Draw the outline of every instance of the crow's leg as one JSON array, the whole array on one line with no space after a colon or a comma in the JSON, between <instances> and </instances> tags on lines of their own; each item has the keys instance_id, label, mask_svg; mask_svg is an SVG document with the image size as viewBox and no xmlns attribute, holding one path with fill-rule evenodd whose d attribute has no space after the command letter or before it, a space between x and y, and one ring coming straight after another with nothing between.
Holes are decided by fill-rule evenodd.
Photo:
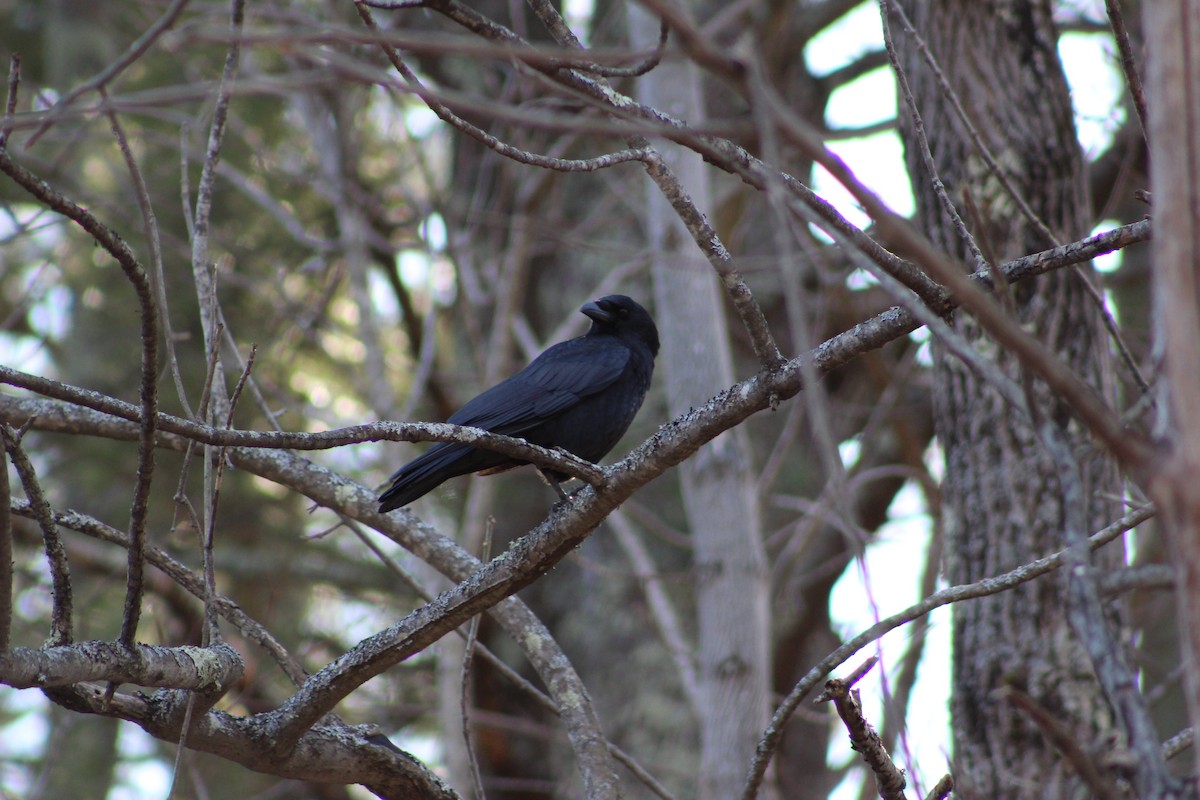
<instances>
[{"instance_id":1,"label":"crow's leg","mask_svg":"<svg viewBox=\"0 0 1200 800\"><path fill-rule=\"evenodd\" d=\"M544 469L538 466L537 470L543 481L553 489L557 494L561 501L567 501L569 498L560 485L561 478L557 478Z\"/></svg>"}]
</instances>

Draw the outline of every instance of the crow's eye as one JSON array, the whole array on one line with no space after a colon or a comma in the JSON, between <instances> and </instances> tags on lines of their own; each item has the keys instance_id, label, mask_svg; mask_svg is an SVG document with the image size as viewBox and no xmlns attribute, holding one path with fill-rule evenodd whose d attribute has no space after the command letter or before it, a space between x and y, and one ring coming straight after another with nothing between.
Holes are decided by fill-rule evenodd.
<instances>
[{"instance_id":1,"label":"crow's eye","mask_svg":"<svg viewBox=\"0 0 1200 800\"><path fill-rule=\"evenodd\" d=\"M625 308L621 308L618 312L619 316L626 319L629 315L629 310Z\"/></svg>"}]
</instances>

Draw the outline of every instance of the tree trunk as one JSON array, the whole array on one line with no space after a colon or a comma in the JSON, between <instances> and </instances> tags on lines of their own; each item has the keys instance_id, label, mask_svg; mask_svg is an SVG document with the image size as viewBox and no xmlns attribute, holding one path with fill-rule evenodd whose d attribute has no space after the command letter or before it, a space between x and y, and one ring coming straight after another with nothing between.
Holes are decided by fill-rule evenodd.
<instances>
[{"instance_id":1,"label":"tree trunk","mask_svg":"<svg viewBox=\"0 0 1200 800\"><path fill-rule=\"evenodd\" d=\"M1200 498L1196 491L1196 477L1200 464L1200 379L1195 368L1200 351L1200 189L1200 106L1198 102L1200 57L1195 48L1196 19L1200 4L1195 0L1146 4L1146 32L1156 47L1149 53L1148 88L1150 97L1149 134L1155 152L1151 167L1155 232L1154 247L1156 334L1167 377L1160 401L1172 447L1149 490L1159 509L1175 565L1177 611L1187 711L1193 728L1200 724ZM1193 748L1193 770L1200 766L1200 749Z\"/></svg>"},{"instance_id":2,"label":"tree trunk","mask_svg":"<svg viewBox=\"0 0 1200 800\"><path fill-rule=\"evenodd\" d=\"M736 430L719 437L679 468L684 506L693 543L699 667L701 753L698 792L700 799L738 797L758 739L767 723L770 673L767 573L760 514L752 480L745 434ZM652 267L656 315L663 343L659 373L665 380L669 416L677 416L735 382L728 332L718 280L660 191L648 182L647 237L656 256ZM662 64L639 82L639 100L673 115L700 124L706 117L697 67L689 62ZM712 209L707 176L700 158L668 146L663 157L702 212ZM641 39L655 32L658 24L637 6L630 5L631 29L635 49L654 45Z\"/></svg>"},{"instance_id":3,"label":"tree trunk","mask_svg":"<svg viewBox=\"0 0 1200 800\"><path fill-rule=\"evenodd\" d=\"M1112 731L1112 716L1081 646L1067 622L1066 575L1058 574L991 598L954 605L952 720L955 783L962 797L1077 797L1083 786L1030 719L1001 693L1008 687L1026 693L1088 752L1100 752ZM1069 94L1058 56L1049 0L928 0L903 4L988 148L1036 214L1062 242L1088 233L1084 164L1075 133ZM980 580L1061 548L1064 509L1055 461L1040 445L1031 420L1006 404L995 389L944 350L936 353L936 430L945 455L946 578L954 584ZM936 171L988 260L998 262L1051 246L986 167L913 39L894 13L890 22L929 142ZM1108 348L1101 319L1079 276L1065 270L1010 288L1014 317L1052 347L1065 364L1102 392L1110 395ZM1084 480L1088 523L1093 531L1115 518L1122 487L1113 463L1089 450L1086 436L1045 388L1035 384L1031 397L1043 417L1062 424ZM973 263L933 190L935 182L922 162L909 110L901 97L900 118L922 226L933 242ZM1020 384L1022 378L1016 359L999 349L963 314L954 326ZM1123 553L1112 545L1097 558L1119 564Z\"/></svg>"}]
</instances>

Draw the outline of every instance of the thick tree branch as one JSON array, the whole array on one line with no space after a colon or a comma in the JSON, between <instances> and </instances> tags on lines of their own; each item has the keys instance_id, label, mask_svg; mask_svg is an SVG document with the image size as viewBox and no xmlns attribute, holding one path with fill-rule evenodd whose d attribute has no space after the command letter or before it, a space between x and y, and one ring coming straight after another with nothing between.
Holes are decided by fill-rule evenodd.
<instances>
[{"instance_id":1,"label":"thick tree branch","mask_svg":"<svg viewBox=\"0 0 1200 800\"><path fill-rule=\"evenodd\" d=\"M194 690L219 697L240 679L243 673L241 657L226 643L207 648L187 646L169 647L140 644L131 649L110 641L90 641L41 649L18 647L0 654L0 682L19 689L35 687L44 688L64 686L91 681L102 681L119 684Z\"/></svg>"},{"instance_id":2,"label":"thick tree branch","mask_svg":"<svg viewBox=\"0 0 1200 800\"><path fill-rule=\"evenodd\" d=\"M394 746L372 725L352 727L338 724L322 724L305 733L288 755L270 754L262 745L263 729L252 719L240 718L221 711L210 711L193 721L187 737L188 746L240 764L255 771L297 780L363 785L384 800L460 800L444 782L412 756ZM77 694L73 710L123 719L135 723L157 738L174 743L180 739L189 693L162 689L151 696L118 694L106 703L104 687L85 683Z\"/></svg>"}]
</instances>

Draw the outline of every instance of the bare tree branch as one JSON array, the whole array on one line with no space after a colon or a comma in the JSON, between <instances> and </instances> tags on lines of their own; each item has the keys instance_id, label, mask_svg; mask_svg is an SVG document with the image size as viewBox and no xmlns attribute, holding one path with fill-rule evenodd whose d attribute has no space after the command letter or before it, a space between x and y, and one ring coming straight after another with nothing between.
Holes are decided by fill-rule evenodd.
<instances>
[{"instance_id":1,"label":"bare tree branch","mask_svg":"<svg viewBox=\"0 0 1200 800\"><path fill-rule=\"evenodd\" d=\"M852 749L863 757L875 777L879 795L886 800L905 800L904 790L906 781L903 771L896 767L878 734L864 716L858 691L851 687L874 665L877 660L873 657L851 675L844 679L829 680L817 702L832 701L849 734Z\"/></svg>"},{"instance_id":2,"label":"bare tree branch","mask_svg":"<svg viewBox=\"0 0 1200 800\"><path fill-rule=\"evenodd\" d=\"M0 127L0 147L7 147L8 139L12 131L12 120L17 110L21 72L21 58L19 54L14 52L10 58L10 65L7 83L7 90L5 112L3 123Z\"/></svg>"},{"instance_id":3,"label":"bare tree branch","mask_svg":"<svg viewBox=\"0 0 1200 800\"><path fill-rule=\"evenodd\" d=\"M13 617L13 535L12 516L10 510L11 490L8 472L8 448L4 446L4 456L0 458L0 653L7 651L11 643L11 636ZM10 427L5 424L0 430L0 437L7 441Z\"/></svg>"},{"instance_id":4,"label":"bare tree branch","mask_svg":"<svg viewBox=\"0 0 1200 800\"><path fill-rule=\"evenodd\" d=\"M943 800L954 790L954 780L950 774L944 775L926 795L925 800Z\"/></svg>"},{"instance_id":5,"label":"bare tree branch","mask_svg":"<svg viewBox=\"0 0 1200 800\"><path fill-rule=\"evenodd\" d=\"M27 419L19 431L14 429L6 422L0 425L0 440L21 481L30 506L42 532L43 543L52 585L52 603L51 630L47 641L52 645L66 645L73 641L73 593L68 561L50 506L43 492L35 470L21 444L21 440L31 420Z\"/></svg>"},{"instance_id":6,"label":"bare tree branch","mask_svg":"<svg viewBox=\"0 0 1200 800\"><path fill-rule=\"evenodd\" d=\"M1127 87L1130 92L1143 134L1148 140L1149 116L1144 88L1129 32L1125 23L1119 0L1105 0L1105 7L1120 54Z\"/></svg>"},{"instance_id":7,"label":"bare tree branch","mask_svg":"<svg viewBox=\"0 0 1200 800\"><path fill-rule=\"evenodd\" d=\"M17 647L0 654L0 681L16 688L68 686L83 682L96 681L152 687L196 690L221 696L242 677L243 667L241 659L233 648L225 644L208 647L168 647L140 644L131 650L116 642L91 641L39 649Z\"/></svg>"},{"instance_id":8,"label":"bare tree branch","mask_svg":"<svg viewBox=\"0 0 1200 800\"><path fill-rule=\"evenodd\" d=\"M143 230L150 252L151 276L158 306L157 311L162 323L165 339L167 359L175 384L178 399L187 416L193 416L184 385L175 348L176 334L171 324L166 289L160 232L157 219L142 172L137 163L118 115L115 111L109 110L107 116L133 184L143 225ZM107 103L109 97L106 90L102 84L98 90L102 101Z\"/></svg>"},{"instance_id":9,"label":"bare tree branch","mask_svg":"<svg viewBox=\"0 0 1200 800\"><path fill-rule=\"evenodd\" d=\"M373 726L350 727L343 724L320 724L301 737L289 754L268 753L261 745L263 731L252 718L241 718L219 711L211 711L194 721L188 736L189 746L264 773L299 780L350 784L360 783L385 800L459 800L457 795L439 778L409 754L398 749ZM118 694L106 705L102 688L84 683L76 701L76 711L120 718L137 724L153 736L171 742L179 741L188 693L164 690L148 696Z\"/></svg>"}]
</instances>

